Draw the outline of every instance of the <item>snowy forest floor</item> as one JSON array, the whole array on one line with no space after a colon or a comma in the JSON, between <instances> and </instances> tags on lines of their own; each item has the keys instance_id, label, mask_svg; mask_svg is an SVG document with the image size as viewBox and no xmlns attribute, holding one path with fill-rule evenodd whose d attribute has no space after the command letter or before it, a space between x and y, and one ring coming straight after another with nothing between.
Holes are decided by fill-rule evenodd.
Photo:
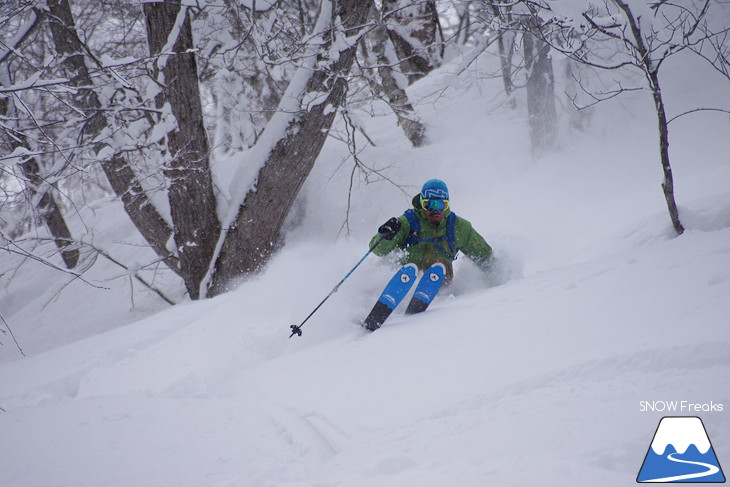
<instances>
[{"instance_id":1,"label":"snowy forest floor","mask_svg":"<svg viewBox=\"0 0 730 487\"><path fill-rule=\"evenodd\" d=\"M635 93L597 108L586 132L563 131L557 151L536 161L528 154L525 120L490 98L498 80L476 82L474 75L434 77L412 89L432 142L421 150L410 149L390 117L361 118L376 145L359 154L406 190L402 190L376 176L356 174L350 214L346 212L352 163L343 145L331 139L303 190L283 248L261 275L214 299L170 307L107 260L99 258L85 276L91 285L30 261L17 268L18 260L4 258L0 308L28 357L22 358L8 336L0 334L0 485L18 487L72 486L339 486L632 485L662 415L696 415L702 417L721 465L730 466L730 171L727 115L707 113L679 119L673 126L671 145L684 236L674 237L664 203L650 100ZM303 336L288 339L289 325L299 323L365 252L368 240L379 224L404 210L422 182L436 176L450 184L453 210L470 221L495 249L498 265L485 277L465 258L457 260L456 280L423 315L404 317L401 309L375 334L358 326L394 269L391 261L369 257L305 327ZM98 245L132 266L141 243L115 201L102 199L80 210L85 224L95 227ZM665 93L676 113L703 102L687 95L687 71L677 66ZM687 401L694 404L723 404L724 411L642 412L641 401ZM707 79L708 87L692 94L728 100L730 88ZM180 301L179 283L162 271L156 283Z\"/></svg>"}]
</instances>

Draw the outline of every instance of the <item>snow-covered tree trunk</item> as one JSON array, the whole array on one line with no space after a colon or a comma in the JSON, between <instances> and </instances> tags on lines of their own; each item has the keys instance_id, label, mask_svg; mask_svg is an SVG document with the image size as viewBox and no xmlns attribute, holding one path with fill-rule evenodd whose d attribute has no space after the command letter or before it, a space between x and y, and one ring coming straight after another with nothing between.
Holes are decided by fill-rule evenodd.
<instances>
[{"instance_id":1,"label":"snow-covered tree trunk","mask_svg":"<svg viewBox=\"0 0 730 487\"><path fill-rule=\"evenodd\" d=\"M23 157L18 164L24 177L26 188L40 219L44 222L50 233L66 267L70 269L76 268L79 258L79 249L72 246L73 242L72 235L60 207L55 198L52 186L45 181L41 173L41 168L36 157ZM15 149L21 148L28 150L27 143L23 134L13 131L8 137L11 147ZM0 115L4 114L3 103L0 103ZM6 134L11 129L5 127Z\"/></svg>"},{"instance_id":2,"label":"snow-covered tree trunk","mask_svg":"<svg viewBox=\"0 0 730 487\"><path fill-rule=\"evenodd\" d=\"M67 0L48 0L48 20L54 45L59 55L64 57L62 65L70 84L75 90L74 99L77 110L83 112L86 120L83 132L84 138L91 142L98 138L108 125L102 109L102 104L96 91L85 60L88 49L82 42L76 30L74 18ZM133 170L121 154L116 153L108 158L101 158L101 167L116 195L121 198L127 213L144 238L173 271L180 273L178 261L165 246L172 235L172 230L155 208L142 188ZM102 142L94 143L95 150L98 154L108 146Z\"/></svg>"},{"instance_id":3,"label":"snow-covered tree trunk","mask_svg":"<svg viewBox=\"0 0 730 487\"><path fill-rule=\"evenodd\" d=\"M76 268L79 258L79 249L73 247L72 235L61 210L52 192L51 186L44 183L43 179L40 175L40 168L36 158L29 158L19 164L27 181L27 187L33 200L37 200L37 209L53 238L56 246L60 253L66 267L70 269Z\"/></svg>"},{"instance_id":4,"label":"snow-covered tree trunk","mask_svg":"<svg viewBox=\"0 0 730 487\"><path fill-rule=\"evenodd\" d=\"M533 33L538 32L534 17L530 17L523 38L523 46L527 79L526 85L527 97L528 119L533 153L538 156L554 148L557 137L557 117L555 104L554 77L552 62L550 55L550 45Z\"/></svg>"},{"instance_id":5,"label":"snow-covered tree trunk","mask_svg":"<svg viewBox=\"0 0 730 487\"><path fill-rule=\"evenodd\" d=\"M288 213L323 146L337 111L345 99L348 85L346 76L354 60L361 30L372 4L372 0L323 0L313 40L315 51L307 63L298 70L282 100L281 110L274 116L259 142L264 163L259 172L255 187L247 192L241 205L232 209L233 214L224 220L224 232L220 241L214 268L209 278L208 295L224 293L232 279L258 271L275 249L280 240L280 230Z\"/></svg>"},{"instance_id":6,"label":"snow-covered tree trunk","mask_svg":"<svg viewBox=\"0 0 730 487\"><path fill-rule=\"evenodd\" d=\"M498 3L492 0L488 0L488 7L493 18L497 20L497 24L501 31L498 38L498 47L500 58L501 72L505 93L510 100L510 106L514 109L516 105L512 95L515 90L515 86L512 73L513 61L515 42L515 35L511 10L511 5Z\"/></svg>"},{"instance_id":7,"label":"snow-covered tree trunk","mask_svg":"<svg viewBox=\"0 0 730 487\"><path fill-rule=\"evenodd\" d=\"M175 243L185 284L191 299L199 298L200 283L207 273L220 232L220 228L209 165L209 146L204 124L196 61L193 49L192 31L188 8L175 1L151 2L143 5L146 22L150 54L158 56L155 66L157 81L163 90L157 97L157 105L163 112L163 123L169 124L167 131L169 159L165 164L165 174L169 181L168 195L173 225Z\"/></svg>"},{"instance_id":8,"label":"snow-covered tree trunk","mask_svg":"<svg viewBox=\"0 0 730 487\"><path fill-rule=\"evenodd\" d=\"M406 74L411 83L423 77L441 64L444 47L437 8L435 0L382 0L382 10L388 26L388 33L395 48L397 55L401 62L401 71Z\"/></svg>"},{"instance_id":9,"label":"snow-covered tree trunk","mask_svg":"<svg viewBox=\"0 0 730 487\"><path fill-rule=\"evenodd\" d=\"M72 245L74 241L61 209L55 198L51 185L46 183L41 175L40 167L36 158L30 156L18 163L26 182L26 188L38 214L40 219L44 222L50 233L66 267L71 270L78 264L79 256L79 250Z\"/></svg>"},{"instance_id":10,"label":"snow-covered tree trunk","mask_svg":"<svg viewBox=\"0 0 730 487\"><path fill-rule=\"evenodd\" d=\"M371 41L370 49L371 53L371 61L377 68L377 73L381 83L376 88L382 91L398 120L398 124L414 147L421 147L425 142L425 127L417 118L413 107L404 88L409 84L407 78L395 68L399 64L395 51L388 35L387 27L379 21L377 26L372 30L369 36ZM373 13L378 13L373 7Z\"/></svg>"},{"instance_id":11,"label":"snow-covered tree trunk","mask_svg":"<svg viewBox=\"0 0 730 487\"><path fill-rule=\"evenodd\" d=\"M23 175L26 189L40 218L44 222L50 233L66 267L70 269L76 268L79 258L79 249L71 246L73 242L72 236L60 206L56 201L52 186L44 181L40 164L36 157L25 156L19 159L18 165ZM19 149L30 151L27 138L23 133L10 127L9 122L16 118L15 107L10 97L0 97L0 118L5 119L2 132L8 148L13 151ZM39 23L40 15L34 14L28 25L24 29L24 33L18 37L16 45L2 47L0 53L6 54L18 50L32 30L36 29ZM0 73L0 86L9 87L11 83L6 70L2 69Z\"/></svg>"}]
</instances>

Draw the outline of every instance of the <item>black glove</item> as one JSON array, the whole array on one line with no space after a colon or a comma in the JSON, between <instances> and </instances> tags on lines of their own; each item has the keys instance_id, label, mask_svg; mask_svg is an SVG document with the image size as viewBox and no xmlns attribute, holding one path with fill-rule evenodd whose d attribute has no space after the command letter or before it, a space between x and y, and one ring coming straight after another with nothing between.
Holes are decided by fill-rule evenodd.
<instances>
[{"instance_id":1,"label":"black glove","mask_svg":"<svg viewBox=\"0 0 730 487\"><path fill-rule=\"evenodd\" d=\"M379 227L378 232L379 235L387 240L392 240L397 234L401 227L401 222L397 217L392 217L385 223Z\"/></svg>"}]
</instances>

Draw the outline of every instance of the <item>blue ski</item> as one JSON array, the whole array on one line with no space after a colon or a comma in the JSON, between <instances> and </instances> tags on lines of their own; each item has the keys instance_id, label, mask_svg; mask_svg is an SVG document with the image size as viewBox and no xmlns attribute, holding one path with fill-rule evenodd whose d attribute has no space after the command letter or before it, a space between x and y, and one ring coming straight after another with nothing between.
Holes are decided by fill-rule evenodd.
<instances>
[{"instance_id":1,"label":"blue ski","mask_svg":"<svg viewBox=\"0 0 730 487\"><path fill-rule=\"evenodd\" d=\"M409 292L416 279L418 270L416 265L411 263L404 266L393 276L384 289L375 305L363 324L368 330L373 331L377 330Z\"/></svg>"},{"instance_id":2,"label":"blue ski","mask_svg":"<svg viewBox=\"0 0 730 487\"><path fill-rule=\"evenodd\" d=\"M419 313L425 311L436 296L444 282L446 271L444 264L440 263L435 263L425 271L417 286L413 296L406 310L406 314Z\"/></svg>"}]
</instances>

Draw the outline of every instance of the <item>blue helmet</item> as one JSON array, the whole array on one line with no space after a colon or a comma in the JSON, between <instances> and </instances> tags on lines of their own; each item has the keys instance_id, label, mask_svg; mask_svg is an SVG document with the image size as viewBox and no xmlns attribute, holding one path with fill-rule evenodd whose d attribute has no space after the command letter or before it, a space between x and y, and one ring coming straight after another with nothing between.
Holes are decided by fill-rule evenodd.
<instances>
[{"instance_id":1,"label":"blue helmet","mask_svg":"<svg viewBox=\"0 0 730 487\"><path fill-rule=\"evenodd\" d=\"M437 179L431 179L424 184L422 188L420 193L421 199L440 199L449 200L449 192L446 183L441 180Z\"/></svg>"}]
</instances>

